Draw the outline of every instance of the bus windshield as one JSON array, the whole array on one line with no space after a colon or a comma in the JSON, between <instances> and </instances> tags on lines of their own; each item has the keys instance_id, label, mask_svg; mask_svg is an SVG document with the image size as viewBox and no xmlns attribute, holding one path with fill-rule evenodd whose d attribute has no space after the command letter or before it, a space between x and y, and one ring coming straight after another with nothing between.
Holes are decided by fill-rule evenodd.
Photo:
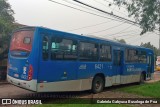
<instances>
[{"instance_id":1,"label":"bus windshield","mask_svg":"<svg viewBox=\"0 0 160 107\"><path fill-rule=\"evenodd\" d=\"M25 30L27 31L19 31L14 33L12 38L11 41L10 51L25 51L30 52L32 48L33 34L34 32L30 30Z\"/></svg>"}]
</instances>

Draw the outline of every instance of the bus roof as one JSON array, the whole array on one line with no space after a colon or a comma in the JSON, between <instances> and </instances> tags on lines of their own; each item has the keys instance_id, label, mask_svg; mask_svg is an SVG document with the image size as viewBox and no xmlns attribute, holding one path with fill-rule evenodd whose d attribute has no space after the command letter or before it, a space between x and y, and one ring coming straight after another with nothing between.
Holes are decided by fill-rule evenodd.
<instances>
[{"instance_id":1,"label":"bus roof","mask_svg":"<svg viewBox=\"0 0 160 107\"><path fill-rule=\"evenodd\" d=\"M21 30L30 29L35 29L48 30L50 32L58 32L63 34L66 35L66 34L71 35L75 37L82 37L87 39L91 39L101 41L106 41L112 44L112 43L118 46L126 47L131 48L133 48L144 49L148 51L152 51L152 49L139 46L129 45L130 44L121 43L117 41L111 40L105 38L99 37L92 35L80 35L66 32L57 30L54 30L49 28L38 26L28 26L26 27L22 27L15 30L14 32Z\"/></svg>"}]
</instances>

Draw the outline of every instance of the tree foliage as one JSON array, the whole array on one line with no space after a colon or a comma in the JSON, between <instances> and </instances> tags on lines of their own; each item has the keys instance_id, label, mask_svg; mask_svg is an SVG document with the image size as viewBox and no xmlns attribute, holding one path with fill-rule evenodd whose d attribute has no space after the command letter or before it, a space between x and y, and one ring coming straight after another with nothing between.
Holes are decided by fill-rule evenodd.
<instances>
[{"instance_id":1,"label":"tree foliage","mask_svg":"<svg viewBox=\"0 0 160 107\"><path fill-rule=\"evenodd\" d=\"M13 16L14 12L11 8L10 4L6 1L8 0L0 0L0 34L5 34L9 32L11 27L11 26L15 20Z\"/></svg>"},{"instance_id":2,"label":"tree foliage","mask_svg":"<svg viewBox=\"0 0 160 107\"><path fill-rule=\"evenodd\" d=\"M121 43L127 44L125 43L127 42L123 39L114 39L117 41Z\"/></svg>"},{"instance_id":3,"label":"tree foliage","mask_svg":"<svg viewBox=\"0 0 160 107\"><path fill-rule=\"evenodd\" d=\"M8 48L10 39L10 35L9 35L14 28L15 28L14 24L13 24L15 20L13 16L14 12L11 8L10 4L6 1L8 0L0 0L0 47L2 50L0 53L0 60L4 59L6 55L8 52Z\"/></svg>"},{"instance_id":4,"label":"tree foliage","mask_svg":"<svg viewBox=\"0 0 160 107\"><path fill-rule=\"evenodd\" d=\"M6 1L8 0L0 0L0 18L1 18L6 21L13 22L14 22L14 16L13 18L14 11L12 10L10 4Z\"/></svg>"},{"instance_id":5,"label":"tree foliage","mask_svg":"<svg viewBox=\"0 0 160 107\"><path fill-rule=\"evenodd\" d=\"M149 42L147 43L141 43L141 45L140 46L152 49L154 52L155 58L160 55L160 53L158 49L153 45Z\"/></svg>"},{"instance_id":6,"label":"tree foliage","mask_svg":"<svg viewBox=\"0 0 160 107\"><path fill-rule=\"evenodd\" d=\"M119 7L121 7L121 5L125 5L127 10L128 10L129 16L129 17L133 16L135 20L138 24L139 22L140 27L143 29L141 33L142 34L147 33L145 32L157 30L158 26L160 26L159 23L160 25L160 0L114 0Z\"/></svg>"}]
</instances>

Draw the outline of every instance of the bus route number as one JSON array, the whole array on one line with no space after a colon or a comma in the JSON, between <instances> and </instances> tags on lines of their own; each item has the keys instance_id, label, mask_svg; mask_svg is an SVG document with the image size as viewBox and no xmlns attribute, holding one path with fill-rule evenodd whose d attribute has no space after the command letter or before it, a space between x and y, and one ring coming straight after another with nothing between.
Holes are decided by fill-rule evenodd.
<instances>
[{"instance_id":1,"label":"bus route number","mask_svg":"<svg viewBox=\"0 0 160 107\"><path fill-rule=\"evenodd\" d=\"M95 69L103 69L103 64L95 64Z\"/></svg>"}]
</instances>

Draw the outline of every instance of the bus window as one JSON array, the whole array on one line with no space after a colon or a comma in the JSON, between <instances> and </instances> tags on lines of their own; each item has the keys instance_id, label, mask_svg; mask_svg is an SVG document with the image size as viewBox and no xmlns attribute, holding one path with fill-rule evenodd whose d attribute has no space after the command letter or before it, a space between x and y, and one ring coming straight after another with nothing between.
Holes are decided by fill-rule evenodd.
<instances>
[{"instance_id":1,"label":"bus window","mask_svg":"<svg viewBox=\"0 0 160 107\"><path fill-rule=\"evenodd\" d=\"M79 59L82 61L97 61L98 59L98 45L93 43L81 42L80 41L79 55Z\"/></svg>"},{"instance_id":2,"label":"bus window","mask_svg":"<svg viewBox=\"0 0 160 107\"><path fill-rule=\"evenodd\" d=\"M51 43L51 59L54 60L54 59L57 60L76 60L77 58L77 42L73 40L68 39L58 38L53 37Z\"/></svg>"},{"instance_id":3,"label":"bus window","mask_svg":"<svg viewBox=\"0 0 160 107\"><path fill-rule=\"evenodd\" d=\"M105 45L100 45L100 61L111 61L111 46Z\"/></svg>"},{"instance_id":4,"label":"bus window","mask_svg":"<svg viewBox=\"0 0 160 107\"><path fill-rule=\"evenodd\" d=\"M125 58L126 62L132 62L130 63L134 62L138 62L138 51L134 49L126 49L125 54Z\"/></svg>"},{"instance_id":5,"label":"bus window","mask_svg":"<svg viewBox=\"0 0 160 107\"><path fill-rule=\"evenodd\" d=\"M13 34L11 41L10 49L12 57L13 56L23 57L21 56L25 57L28 56L32 49L33 34L35 32L31 30L24 30L22 31L18 31Z\"/></svg>"},{"instance_id":6,"label":"bus window","mask_svg":"<svg viewBox=\"0 0 160 107\"><path fill-rule=\"evenodd\" d=\"M48 60L49 54L48 56L49 52L49 48L48 47L49 41L47 36L44 36L43 38L43 42L42 46L43 44L42 48L42 52L43 60Z\"/></svg>"},{"instance_id":7,"label":"bus window","mask_svg":"<svg viewBox=\"0 0 160 107\"><path fill-rule=\"evenodd\" d=\"M140 50L138 59L140 63L147 63L147 55L145 51L141 51Z\"/></svg>"}]
</instances>

